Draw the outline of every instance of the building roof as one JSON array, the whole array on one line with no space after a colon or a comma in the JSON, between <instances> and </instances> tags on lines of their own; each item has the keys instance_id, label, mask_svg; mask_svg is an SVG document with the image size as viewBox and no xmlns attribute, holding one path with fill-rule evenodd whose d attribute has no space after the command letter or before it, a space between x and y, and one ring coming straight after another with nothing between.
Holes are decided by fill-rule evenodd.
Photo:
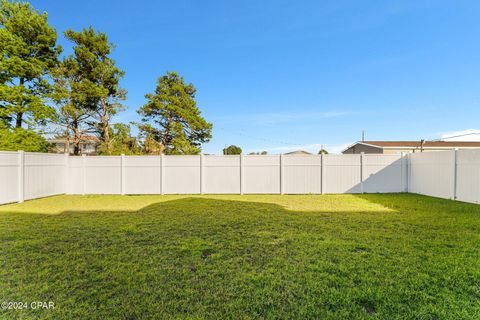
<instances>
[{"instance_id":1,"label":"building roof","mask_svg":"<svg viewBox=\"0 0 480 320\"><path fill-rule=\"evenodd\" d=\"M480 147L480 141L424 141L423 147L446 147L446 148L450 147L452 148L457 147L461 148L462 147ZM357 142L375 146L384 147L421 147L421 141L362 141L364 142Z\"/></svg>"},{"instance_id":2,"label":"building roof","mask_svg":"<svg viewBox=\"0 0 480 320\"><path fill-rule=\"evenodd\" d=\"M286 155L299 155L306 154L304 155L309 155L312 153L302 150L295 150L297 151L294 151L290 152L284 154Z\"/></svg>"},{"instance_id":3,"label":"building roof","mask_svg":"<svg viewBox=\"0 0 480 320\"><path fill-rule=\"evenodd\" d=\"M365 145L381 149L391 149L414 148L422 149L421 141L377 141L370 140L366 141L359 141L349 146L342 151L342 153L356 145L359 144ZM480 148L480 141L423 141L423 149L434 148L443 148L447 149L456 148Z\"/></svg>"},{"instance_id":4,"label":"building roof","mask_svg":"<svg viewBox=\"0 0 480 320\"><path fill-rule=\"evenodd\" d=\"M89 135L85 135L81 137L81 142L85 142L98 143L100 142L99 138L95 136ZM62 143L66 142L66 138L64 137L57 137L55 138L46 140L49 142L52 143ZM72 138L71 136L70 141L73 142L73 137Z\"/></svg>"}]
</instances>

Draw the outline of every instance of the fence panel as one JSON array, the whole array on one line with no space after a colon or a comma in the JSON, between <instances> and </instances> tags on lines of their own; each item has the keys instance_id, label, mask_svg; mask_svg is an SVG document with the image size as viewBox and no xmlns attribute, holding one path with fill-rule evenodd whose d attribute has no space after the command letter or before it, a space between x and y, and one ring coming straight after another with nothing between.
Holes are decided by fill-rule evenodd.
<instances>
[{"instance_id":1,"label":"fence panel","mask_svg":"<svg viewBox=\"0 0 480 320\"><path fill-rule=\"evenodd\" d=\"M164 156L164 194L200 194L200 156Z\"/></svg>"},{"instance_id":2,"label":"fence panel","mask_svg":"<svg viewBox=\"0 0 480 320\"><path fill-rule=\"evenodd\" d=\"M29 153L25 153L24 160L24 200L32 199L65 193L66 192L65 185L66 163L65 155L61 154Z\"/></svg>"},{"instance_id":3,"label":"fence panel","mask_svg":"<svg viewBox=\"0 0 480 320\"><path fill-rule=\"evenodd\" d=\"M202 178L204 187L203 192L210 194L236 194L240 193L240 156L213 156L209 155L203 157L203 173Z\"/></svg>"},{"instance_id":4,"label":"fence panel","mask_svg":"<svg viewBox=\"0 0 480 320\"><path fill-rule=\"evenodd\" d=\"M363 192L368 193L388 193L401 192L405 191L405 180L402 176L406 174L406 166L404 166L404 162L401 154L382 155L370 154L365 154L363 157Z\"/></svg>"},{"instance_id":5,"label":"fence panel","mask_svg":"<svg viewBox=\"0 0 480 320\"><path fill-rule=\"evenodd\" d=\"M0 151L0 204L2 204L19 201L19 153L17 152Z\"/></svg>"},{"instance_id":6,"label":"fence panel","mask_svg":"<svg viewBox=\"0 0 480 320\"><path fill-rule=\"evenodd\" d=\"M85 163L85 194L121 194L121 156L95 156L93 157L84 157Z\"/></svg>"},{"instance_id":7,"label":"fence panel","mask_svg":"<svg viewBox=\"0 0 480 320\"><path fill-rule=\"evenodd\" d=\"M125 194L161 194L161 156L125 156L124 170L125 176Z\"/></svg>"},{"instance_id":8,"label":"fence panel","mask_svg":"<svg viewBox=\"0 0 480 320\"><path fill-rule=\"evenodd\" d=\"M325 179L324 183L325 187L324 193L330 193L334 194L345 193L361 193L361 167L360 163L361 155L333 155L329 154L324 156L324 167Z\"/></svg>"},{"instance_id":9,"label":"fence panel","mask_svg":"<svg viewBox=\"0 0 480 320\"><path fill-rule=\"evenodd\" d=\"M416 193L449 199L453 199L454 181L454 174L455 162L454 151L440 151L436 152L413 153L410 157L410 185L409 192Z\"/></svg>"},{"instance_id":10,"label":"fence panel","mask_svg":"<svg viewBox=\"0 0 480 320\"><path fill-rule=\"evenodd\" d=\"M456 195L458 200L469 202L478 203L480 202L480 150L457 150L457 172Z\"/></svg>"},{"instance_id":11,"label":"fence panel","mask_svg":"<svg viewBox=\"0 0 480 320\"><path fill-rule=\"evenodd\" d=\"M251 194L280 194L280 156L276 155L265 155L261 156L253 155L244 156L244 193Z\"/></svg>"},{"instance_id":12,"label":"fence panel","mask_svg":"<svg viewBox=\"0 0 480 320\"><path fill-rule=\"evenodd\" d=\"M284 189L283 192L287 194L321 194L321 171L322 160L321 155L285 155L283 158L283 185Z\"/></svg>"},{"instance_id":13,"label":"fence panel","mask_svg":"<svg viewBox=\"0 0 480 320\"><path fill-rule=\"evenodd\" d=\"M66 194L84 194L84 174L83 161L83 157L70 156L68 160L68 170L67 185L67 189Z\"/></svg>"}]
</instances>

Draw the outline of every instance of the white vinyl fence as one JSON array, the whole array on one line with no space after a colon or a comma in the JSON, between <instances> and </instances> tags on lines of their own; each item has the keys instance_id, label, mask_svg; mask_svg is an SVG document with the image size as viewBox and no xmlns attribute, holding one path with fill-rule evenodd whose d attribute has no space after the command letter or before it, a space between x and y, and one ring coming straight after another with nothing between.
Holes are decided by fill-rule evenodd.
<instances>
[{"instance_id":1,"label":"white vinyl fence","mask_svg":"<svg viewBox=\"0 0 480 320\"><path fill-rule=\"evenodd\" d=\"M16 202L58 194L304 194L402 192L407 191L407 158L400 155L275 155L218 156L210 155L188 156L85 156L77 157L65 155L14 152L0 152L0 203Z\"/></svg>"},{"instance_id":2,"label":"white vinyl fence","mask_svg":"<svg viewBox=\"0 0 480 320\"><path fill-rule=\"evenodd\" d=\"M456 150L435 152L415 153L409 155L410 170L409 175L409 192L468 202L480 203L480 149L474 149L472 150Z\"/></svg>"},{"instance_id":3,"label":"white vinyl fence","mask_svg":"<svg viewBox=\"0 0 480 320\"><path fill-rule=\"evenodd\" d=\"M16 202L59 194L313 194L409 192L475 203L480 203L480 149L415 153L404 156L383 154L347 155L313 155L217 156L210 155L190 156L110 156L76 157L67 155L0 151L0 204Z\"/></svg>"},{"instance_id":4,"label":"white vinyl fence","mask_svg":"<svg viewBox=\"0 0 480 320\"><path fill-rule=\"evenodd\" d=\"M64 155L54 154L14 152L4 152L3 150L0 154L0 204L12 202L20 202L27 200L65 193L67 180L67 165L68 157Z\"/></svg>"}]
</instances>

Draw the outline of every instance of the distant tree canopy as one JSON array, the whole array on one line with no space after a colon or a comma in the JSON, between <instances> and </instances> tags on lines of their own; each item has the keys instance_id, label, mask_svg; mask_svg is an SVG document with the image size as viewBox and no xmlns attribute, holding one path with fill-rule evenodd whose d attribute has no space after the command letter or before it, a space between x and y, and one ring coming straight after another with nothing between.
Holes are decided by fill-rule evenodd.
<instances>
[{"instance_id":1,"label":"distant tree canopy","mask_svg":"<svg viewBox=\"0 0 480 320\"><path fill-rule=\"evenodd\" d=\"M155 93L146 95L148 102L138 110L143 122L139 127L143 134L145 139L152 140L158 143L158 153L163 154L199 154L201 144L209 141L211 137L212 124L206 121L201 115L201 113L195 102L195 96L196 90L193 84L185 84L184 79L175 72L167 72L165 76L160 77L158 81Z\"/></svg>"},{"instance_id":2,"label":"distant tree canopy","mask_svg":"<svg viewBox=\"0 0 480 320\"><path fill-rule=\"evenodd\" d=\"M239 147L235 145L231 145L223 149L223 154L226 155L238 155L242 154L242 149Z\"/></svg>"},{"instance_id":3,"label":"distant tree canopy","mask_svg":"<svg viewBox=\"0 0 480 320\"><path fill-rule=\"evenodd\" d=\"M41 14L32 7L29 3L23 2L0 0L0 117L5 125L21 129L24 123L31 126L41 123L55 116L55 110L47 102L51 88L48 78L51 71L57 64L61 47L56 45L57 37L56 31L48 24L46 12ZM17 137L23 137L26 132L19 132Z\"/></svg>"},{"instance_id":4,"label":"distant tree canopy","mask_svg":"<svg viewBox=\"0 0 480 320\"><path fill-rule=\"evenodd\" d=\"M118 155L123 154L130 155L141 154L141 149L136 137L131 136L131 130L130 125L121 123L116 123L109 129L110 133L110 141L108 147L105 141L101 143L99 150L100 155L101 154Z\"/></svg>"},{"instance_id":5,"label":"distant tree canopy","mask_svg":"<svg viewBox=\"0 0 480 320\"><path fill-rule=\"evenodd\" d=\"M319 150L318 154L328 154L328 151L324 149L320 149L322 150Z\"/></svg>"},{"instance_id":6,"label":"distant tree canopy","mask_svg":"<svg viewBox=\"0 0 480 320\"><path fill-rule=\"evenodd\" d=\"M269 153L266 151L263 151L259 152L250 152L249 155L266 155Z\"/></svg>"}]
</instances>

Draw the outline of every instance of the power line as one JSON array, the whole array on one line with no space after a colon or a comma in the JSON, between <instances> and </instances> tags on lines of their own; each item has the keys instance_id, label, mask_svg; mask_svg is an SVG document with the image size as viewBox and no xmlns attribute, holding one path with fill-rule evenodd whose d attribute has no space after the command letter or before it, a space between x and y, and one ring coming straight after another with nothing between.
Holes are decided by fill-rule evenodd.
<instances>
[{"instance_id":1,"label":"power line","mask_svg":"<svg viewBox=\"0 0 480 320\"><path fill-rule=\"evenodd\" d=\"M432 141L440 141L448 139L456 138L461 137L472 135L480 135L480 132L472 132L474 133L469 133L458 135L453 136L445 137L439 139L429 140Z\"/></svg>"}]
</instances>

